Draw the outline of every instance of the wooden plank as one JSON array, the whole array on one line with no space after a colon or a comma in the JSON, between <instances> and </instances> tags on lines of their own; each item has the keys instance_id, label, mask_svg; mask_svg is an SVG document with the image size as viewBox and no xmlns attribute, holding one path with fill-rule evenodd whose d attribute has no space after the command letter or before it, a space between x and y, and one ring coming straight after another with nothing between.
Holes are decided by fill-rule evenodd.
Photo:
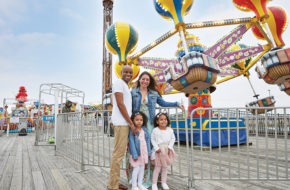
<instances>
[{"instance_id":1,"label":"wooden plank","mask_svg":"<svg viewBox=\"0 0 290 190\"><path fill-rule=\"evenodd\" d=\"M32 188L34 188L36 190L40 189L41 190L46 190L46 186L40 169L36 156L36 152L37 154L39 146L34 146L34 137L32 136L28 138L26 143L27 147L27 151L29 160L29 164L31 172L32 178Z\"/></svg>"},{"instance_id":2,"label":"wooden plank","mask_svg":"<svg viewBox=\"0 0 290 190\"><path fill-rule=\"evenodd\" d=\"M23 139L23 150L22 154L23 160L23 177L22 186L22 190L33 190L35 189L34 186L32 172L31 168L31 164L29 156L29 147L31 147L28 140L29 140L28 137L25 137L24 141ZM22 138L24 138L23 136Z\"/></svg>"},{"instance_id":3,"label":"wooden plank","mask_svg":"<svg viewBox=\"0 0 290 190\"><path fill-rule=\"evenodd\" d=\"M79 173L73 168L65 168L60 170L65 179L68 183L69 184L71 189L96 189L96 187L94 187L89 183L88 182L85 177L83 177L81 173Z\"/></svg>"},{"instance_id":4,"label":"wooden plank","mask_svg":"<svg viewBox=\"0 0 290 190\"><path fill-rule=\"evenodd\" d=\"M15 162L13 170L13 175L10 188L12 190L18 190L22 188L22 183L23 175L22 177L23 172L23 168L22 161L23 161L22 154L22 147L23 138L17 138L17 145L18 143L16 155Z\"/></svg>"},{"instance_id":5,"label":"wooden plank","mask_svg":"<svg viewBox=\"0 0 290 190\"><path fill-rule=\"evenodd\" d=\"M58 169L52 169L51 171L58 185L59 189L64 190L70 190L71 188L70 189L69 185L62 175Z\"/></svg>"},{"instance_id":6,"label":"wooden plank","mask_svg":"<svg viewBox=\"0 0 290 190\"><path fill-rule=\"evenodd\" d=\"M47 164L48 159L49 161L49 156L41 153L42 152L37 152L36 157L36 159L37 161L41 172L46 186L49 189L58 189L58 186L52 174L50 169ZM39 149L43 148L43 147L39 147ZM46 148L48 148L49 147L44 147Z\"/></svg>"},{"instance_id":7,"label":"wooden plank","mask_svg":"<svg viewBox=\"0 0 290 190\"><path fill-rule=\"evenodd\" d=\"M34 146L29 143L27 143L27 148L30 164L31 170L32 172L36 171L40 171L40 168L37 160L36 153L37 153L39 148L38 146Z\"/></svg>"},{"instance_id":8,"label":"wooden plank","mask_svg":"<svg viewBox=\"0 0 290 190\"><path fill-rule=\"evenodd\" d=\"M16 140L13 143L13 145L10 150L6 164L3 169L3 174L0 183L0 190L5 190L10 189L11 181L12 179L14 166L15 162L17 147L18 144Z\"/></svg>"},{"instance_id":9,"label":"wooden plank","mask_svg":"<svg viewBox=\"0 0 290 190\"><path fill-rule=\"evenodd\" d=\"M34 189L39 190L46 190L46 186L42 175L41 171L32 171L32 175L33 179Z\"/></svg>"},{"instance_id":10,"label":"wooden plank","mask_svg":"<svg viewBox=\"0 0 290 190\"><path fill-rule=\"evenodd\" d=\"M0 158L0 182L2 178L3 177L4 171L8 161L9 161L9 158L10 152L15 142L16 138L10 137L12 138L8 138L5 136L6 137L1 137L1 145L3 145L4 146L0 146L1 147Z\"/></svg>"},{"instance_id":11,"label":"wooden plank","mask_svg":"<svg viewBox=\"0 0 290 190\"><path fill-rule=\"evenodd\" d=\"M88 166L86 169L89 169L86 171L81 173L81 174L88 182L89 183L94 187L99 187L99 189L106 189L107 185L108 175L108 171L104 170L103 168L99 167Z\"/></svg>"}]
</instances>

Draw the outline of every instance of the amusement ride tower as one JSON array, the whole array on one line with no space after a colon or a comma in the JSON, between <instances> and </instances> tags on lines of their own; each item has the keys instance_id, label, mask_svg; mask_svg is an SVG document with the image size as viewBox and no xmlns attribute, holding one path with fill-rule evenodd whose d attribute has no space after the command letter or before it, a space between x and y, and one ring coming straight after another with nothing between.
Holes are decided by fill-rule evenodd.
<instances>
[{"instance_id":1,"label":"amusement ride tower","mask_svg":"<svg viewBox=\"0 0 290 190\"><path fill-rule=\"evenodd\" d=\"M112 82L112 56L107 50L104 45L103 50L103 72L102 95L102 99L105 100L106 98L106 94L110 92L110 90ZM103 44L105 44L105 35L108 28L112 23L113 17L113 0L103 0L103 8L104 6L103 13Z\"/></svg>"}]
</instances>

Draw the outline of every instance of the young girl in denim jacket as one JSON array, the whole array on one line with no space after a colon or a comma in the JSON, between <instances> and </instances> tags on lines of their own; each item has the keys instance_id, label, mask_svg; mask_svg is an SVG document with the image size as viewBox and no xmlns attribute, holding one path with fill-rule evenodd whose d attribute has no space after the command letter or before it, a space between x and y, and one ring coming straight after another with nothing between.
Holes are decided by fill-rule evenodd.
<instances>
[{"instance_id":1,"label":"young girl in denim jacket","mask_svg":"<svg viewBox=\"0 0 290 190\"><path fill-rule=\"evenodd\" d=\"M147 118L145 114L142 112L136 112L132 114L131 118L138 132L135 136L130 129L129 136L129 146L130 156L129 160L131 165L133 168L132 176L131 180L132 186L132 190L148 190L143 185L142 186L144 174L145 166L149 161L149 156L151 153L150 136L146 127L147 122Z\"/></svg>"}]
</instances>

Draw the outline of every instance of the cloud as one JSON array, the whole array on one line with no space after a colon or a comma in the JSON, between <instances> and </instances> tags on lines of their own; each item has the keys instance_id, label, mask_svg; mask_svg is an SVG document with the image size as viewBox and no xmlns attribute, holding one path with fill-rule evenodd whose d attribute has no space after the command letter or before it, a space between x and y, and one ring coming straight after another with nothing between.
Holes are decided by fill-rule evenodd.
<instances>
[{"instance_id":1,"label":"cloud","mask_svg":"<svg viewBox=\"0 0 290 190\"><path fill-rule=\"evenodd\" d=\"M0 17L0 28L2 28L2 29L6 27L6 22L2 19Z\"/></svg>"},{"instance_id":2,"label":"cloud","mask_svg":"<svg viewBox=\"0 0 290 190\"><path fill-rule=\"evenodd\" d=\"M83 17L79 14L71 9L67 8L63 8L60 10L60 14L64 15L62 16L66 16L66 17L71 19L75 21L82 22L84 21Z\"/></svg>"},{"instance_id":3,"label":"cloud","mask_svg":"<svg viewBox=\"0 0 290 190\"><path fill-rule=\"evenodd\" d=\"M17 35L13 33L4 34L0 35L0 49L2 52L13 51L10 53L15 53L15 50L24 48L33 47L47 46L50 45L56 41L57 37L57 35L53 33L45 33L33 32L31 33L25 33Z\"/></svg>"},{"instance_id":4,"label":"cloud","mask_svg":"<svg viewBox=\"0 0 290 190\"><path fill-rule=\"evenodd\" d=\"M2 17L7 21L5 22L17 21L23 19L24 13L26 13L27 9L27 5L25 1L13 0L0 0L0 17Z\"/></svg>"},{"instance_id":5,"label":"cloud","mask_svg":"<svg viewBox=\"0 0 290 190\"><path fill-rule=\"evenodd\" d=\"M28 45L35 46L45 46L50 45L56 40L57 36L56 34L52 33L44 33L35 32L31 33L27 33L19 35L16 39L20 41L18 42L21 43Z\"/></svg>"}]
</instances>

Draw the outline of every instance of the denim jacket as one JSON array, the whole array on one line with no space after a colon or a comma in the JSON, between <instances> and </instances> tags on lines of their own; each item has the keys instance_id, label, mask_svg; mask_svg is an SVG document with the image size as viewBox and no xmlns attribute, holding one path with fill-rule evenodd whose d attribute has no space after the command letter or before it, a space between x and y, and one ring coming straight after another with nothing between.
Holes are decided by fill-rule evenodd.
<instances>
[{"instance_id":1,"label":"denim jacket","mask_svg":"<svg viewBox=\"0 0 290 190\"><path fill-rule=\"evenodd\" d=\"M149 89L148 96L148 103L149 117L148 119L152 124L155 116L156 104L156 103L161 106L164 107L178 107L180 103L176 102L167 102L155 91ZM138 88L133 88L131 92L132 98L132 107L133 105L132 111L135 112L140 111L142 97L139 86Z\"/></svg>"},{"instance_id":2,"label":"denim jacket","mask_svg":"<svg viewBox=\"0 0 290 190\"><path fill-rule=\"evenodd\" d=\"M130 154L131 154L133 159L137 159L140 154L141 154L140 147L139 132L135 135L134 136L131 129L129 132L129 148ZM149 157L151 154L151 146L150 142L151 138L149 133L146 127L142 127L143 130L145 134L145 138L147 147L148 155Z\"/></svg>"}]
</instances>

